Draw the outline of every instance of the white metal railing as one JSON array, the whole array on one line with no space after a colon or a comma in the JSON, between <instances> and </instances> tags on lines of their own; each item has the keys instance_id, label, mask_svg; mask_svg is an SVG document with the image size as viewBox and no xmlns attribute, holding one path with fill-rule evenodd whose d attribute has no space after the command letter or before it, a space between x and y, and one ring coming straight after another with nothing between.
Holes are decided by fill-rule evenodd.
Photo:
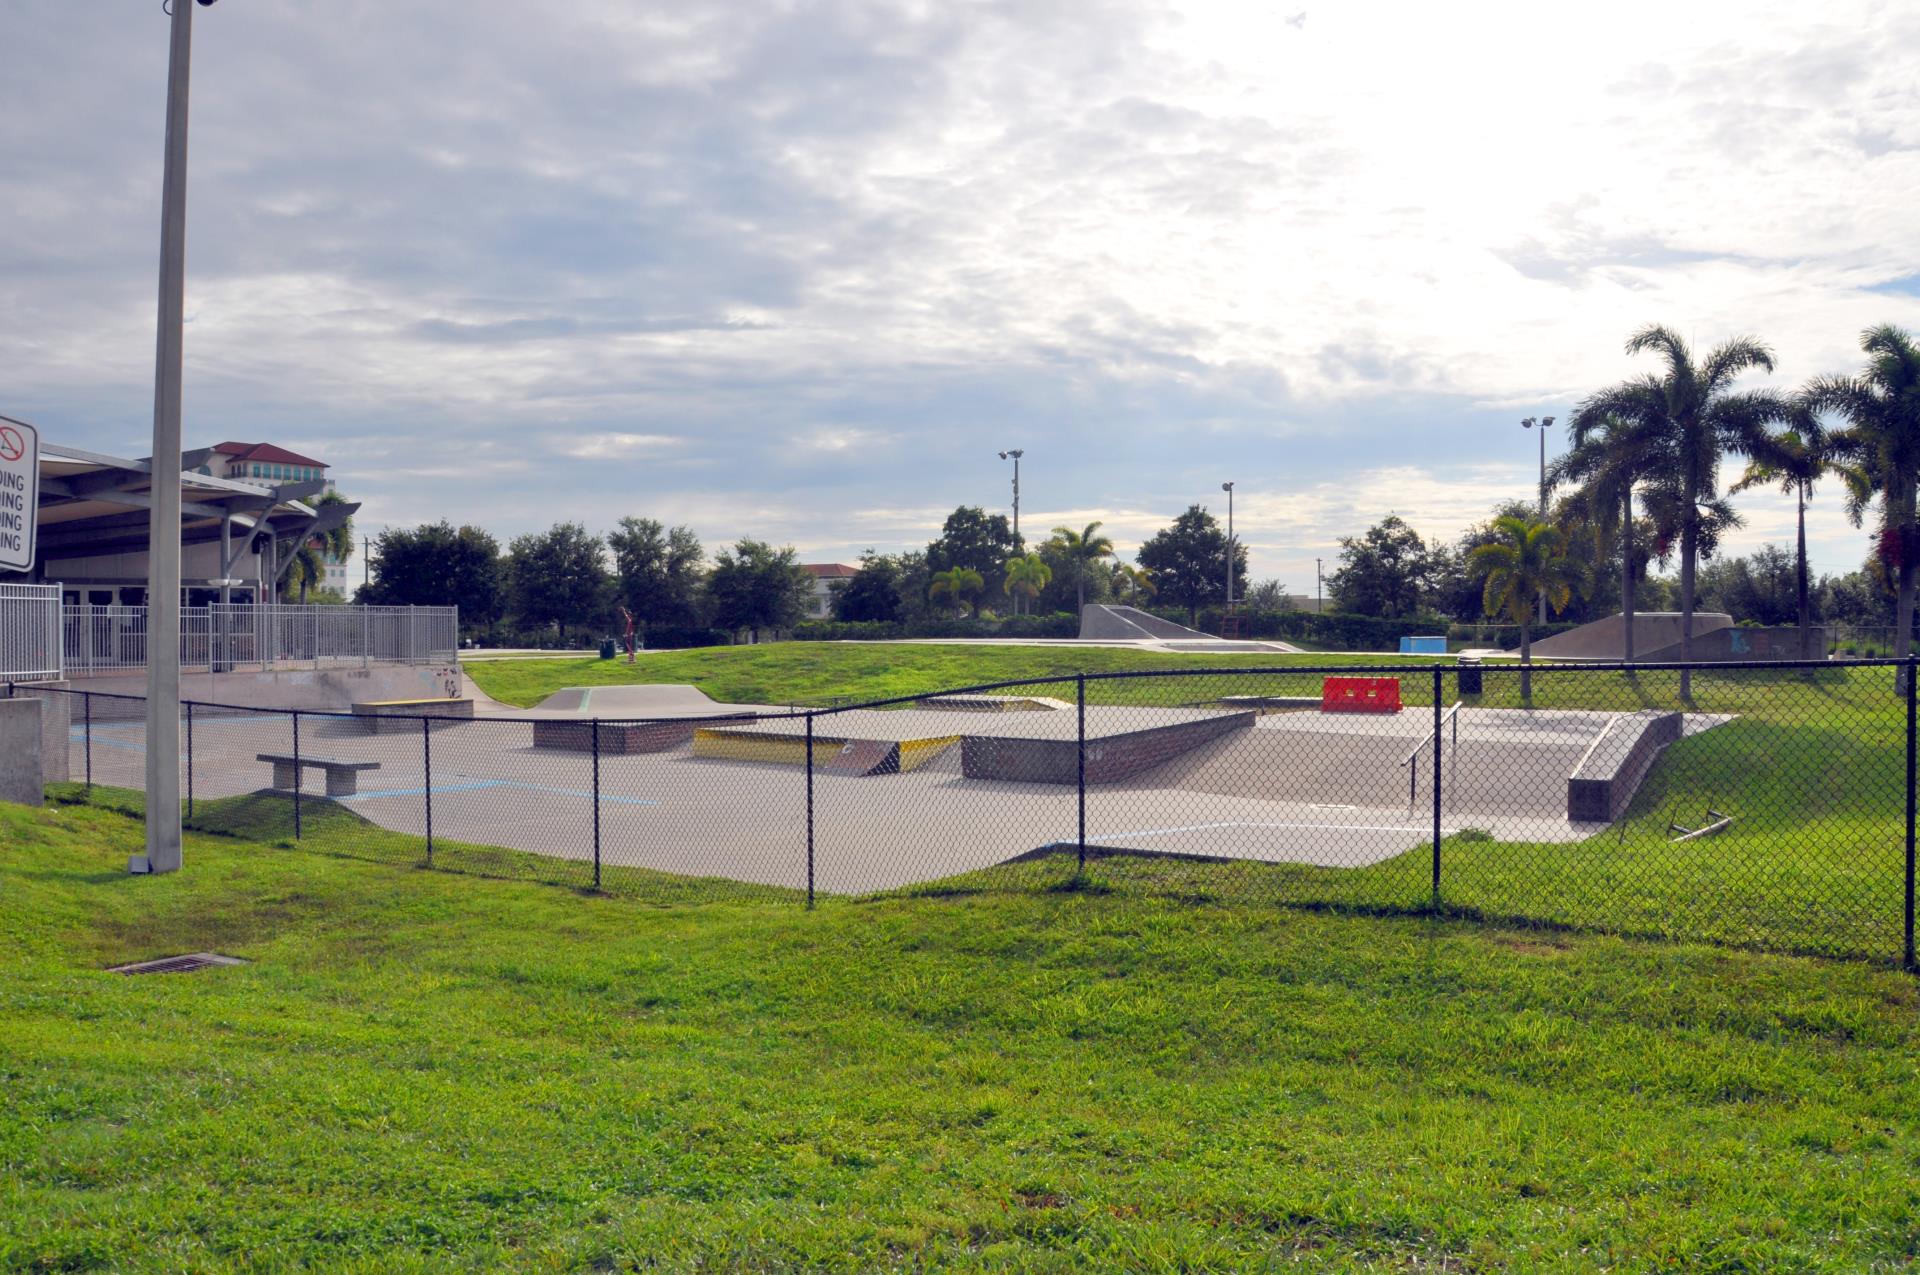
<instances>
[{"instance_id":1,"label":"white metal railing","mask_svg":"<svg viewBox=\"0 0 1920 1275\"><path fill-rule=\"evenodd\" d=\"M1452 736L1447 758L1449 765L1455 768L1451 773L1457 773L1458 717L1463 703L1457 700L1447 711L1435 728L1403 759L1401 765L1409 771L1409 807L1410 811L1417 805L1418 781L1419 772L1414 766L1415 761L1422 756L1429 746L1436 746L1440 735L1448 724L1452 723Z\"/></svg>"},{"instance_id":2,"label":"white metal railing","mask_svg":"<svg viewBox=\"0 0 1920 1275\"><path fill-rule=\"evenodd\" d=\"M458 655L458 612L456 607L360 607L268 603L182 607L180 657L182 668L216 671L281 668L346 663L451 663ZM146 664L148 616L145 606L70 604L60 609L65 651L64 671L73 676L143 668Z\"/></svg>"},{"instance_id":3,"label":"white metal railing","mask_svg":"<svg viewBox=\"0 0 1920 1275\"><path fill-rule=\"evenodd\" d=\"M0 583L0 677L23 680L57 679L63 667L62 649L61 592L58 585Z\"/></svg>"}]
</instances>

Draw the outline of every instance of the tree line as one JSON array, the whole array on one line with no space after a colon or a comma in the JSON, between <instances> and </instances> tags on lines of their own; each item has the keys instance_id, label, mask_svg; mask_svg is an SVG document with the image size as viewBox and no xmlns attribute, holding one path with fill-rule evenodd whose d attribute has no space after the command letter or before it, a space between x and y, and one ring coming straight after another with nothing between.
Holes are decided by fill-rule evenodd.
<instances>
[{"instance_id":1,"label":"tree line","mask_svg":"<svg viewBox=\"0 0 1920 1275\"><path fill-rule=\"evenodd\" d=\"M1396 517L1342 543L1342 566L1331 581L1340 606L1390 615L1431 598L1459 615L1478 586L1480 611L1520 624L1523 658L1528 652L1534 598L1564 615L1578 602L1619 609L1627 616L1625 658L1634 658L1632 616L1652 602L1648 563L1676 561L1678 578L1658 604L1682 612L1681 660L1691 658L1692 618L1703 599L1703 582L1737 618L1777 618L1781 551L1772 548L1712 569L1723 536L1744 522L1730 496L1767 485L1795 496L1798 519L1793 565L1794 620L1805 639L1823 596L1834 609L1872 610L1875 591L1892 597L1896 655L1907 654L1913 629L1916 568L1920 568L1920 522L1916 522L1916 486L1920 484L1920 352L1907 332L1886 324L1860 334L1865 363L1855 374L1819 376L1793 391L1736 388L1743 374L1774 371L1773 352L1754 337L1735 337L1700 356L1671 328L1653 324L1633 334L1626 353L1655 355L1659 368L1598 391L1581 401L1570 423L1571 446L1547 474L1547 489L1563 493L1548 511L1509 507L1453 547L1430 546ZM1847 516L1858 527L1874 515L1872 550L1859 573L1814 584L1806 564L1805 509L1822 479L1841 483ZM1740 477L1723 492L1721 466L1735 456L1747 462ZM1690 692L1690 673L1681 672L1681 694ZM1764 600L1771 615L1751 616Z\"/></svg>"},{"instance_id":2,"label":"tree line","mask_svg":"<svg viewBox=\"0 0 1920 1275\"><path fill-rule=\"evenodd\" d=\"M443 522L384 531L372 544L374 579L355 596L363 604L458 605L465 635L498 642L568 641L623 630L622 609L634 618L636 633L682 645L707 640L702 629L752 635L790 628L803 616L812 585L792 550L747 537L718 551L709 565L697 534L685 526L668 527L653 519L626 517L602 537L576 522L555 523L549 530L514 537L503 551L496 537L478 527Z\"/></svg>"},{"instance_id":3,"label":"tree line","mask_svg":"<svg viewBox=\"0 0 1920 1275\"><path fill-rule=\"evenodd\" d=\"M861 556L858 573L836 594L835 618L846 622L918 625L949 617L989 618L1007 614L1076 614L1088 603L1177 606L1186 610L1191 621L1199 609L1225 600L1228 543L1226 534L1213 514L1195 504L1142 545L1133 564L1120 560L1100 521L1053 528L1047 539L1031 546L1014 533L1006 516L963 505L946 518L940 536L922 549L886 555L869 550ZM1285 605L1284 588L1275 580L1255 586L1257 597L1276 610ZM1233 547L1238 591L1245 587L1246 548L1237 542Z\"/></svg>"}]
</instances>

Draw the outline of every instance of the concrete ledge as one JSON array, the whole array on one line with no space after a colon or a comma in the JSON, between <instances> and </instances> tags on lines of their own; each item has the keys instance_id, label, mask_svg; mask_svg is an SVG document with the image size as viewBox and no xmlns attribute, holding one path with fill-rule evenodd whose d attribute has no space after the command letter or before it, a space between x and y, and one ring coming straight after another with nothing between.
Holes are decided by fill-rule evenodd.
<instances>
[{"instance_id":1,"label":"concrete ledge","mask_svg":"<svg viewBox=\"0 0 1920 1275\"><path fill-rule=\"evenodd\" d=\"M0 698L0 800L30 806L42 805L44 789L42 762L43 704L37 697Z\"/></svg>"},{"instance_id":2,"label":"concrete ledge","mask_svg":"<svg viewBox=\"0 0 1920 1275\"><path fill-rule=\"evenodd\" d=\"M919 702L919 707L936 710L992 712L1047 711L1071 710L1075 707L1073 703L1053 697L1039 696L1009 696L978 694L961 694L930 697Z\"/></svg>"},{"instance_id":3,"label":"concrete ledge","mask_svg":"<svg viewBox=\"0 0 1920 1275\"><path fill-rule=\"evenodd\" d=\"M461 720L471 720L474 716L474 701L467 697L359 701L351 703L351 710L366 734L419 732L418 718L433 718L429 729L442 729Z\"/></svg>"},{"instance_id":4,"label":"concrete ledge","mask_svg":"<svg viewBox=\"0 0 1920 1275\"><path fill-rule=\"evenodd\" d=\"M1218 714L1173 724L1107 734L1086 741L1086 779L1089 784L1117 782L1147 771L1228 733L1253 727L1257 714L1251 710ZM965 778L1077 785L1079 770L1077 738L1057 739L970 735L962 740L962 767Z\"/></svg>"},{"instance_id":5,"label":"concrete ledge","mask_svg":"<svg viewBox=\"0 0 1920 1275\"><path fill-rule=\"evenodd\" d=\"M1624 812L1652 765L1664 748L1681 737L1683 722L1681 713L1644 710L1615 718L1577 764L1568 779L1567 808L1569 822L1613 822Z\"/></svg>"},{"instance_id":6,"label":"concrete ledge","mask_svg":"<svg viewBox=\"0 0 1920 1275\"><path fill-rule=\"evenodd\" d=\"M692 742L697 728L719 722L751 720L751 714L641 722L600 722L599 727L599 750L604 755L646 754L664 752ZM534 747L584 752L593 750L593 725L590 719L536 719L532 722Z\"/></svg>"}]
</instances>

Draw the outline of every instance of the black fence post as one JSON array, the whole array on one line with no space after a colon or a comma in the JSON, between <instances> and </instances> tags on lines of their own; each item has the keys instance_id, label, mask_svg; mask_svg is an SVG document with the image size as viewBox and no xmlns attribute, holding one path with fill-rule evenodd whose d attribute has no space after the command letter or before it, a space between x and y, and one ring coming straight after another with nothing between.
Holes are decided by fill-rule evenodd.
<instances>
[{"instance_id":1,"label":"black fence post","mask_svg":"<svg viewBox=\"0 0 1920 1275\"><path fill-rule=\"evenodd\" d=\"M292 778L295 838L300 839L303 834L301 790L304 772L301 763L300 740L300 714L298 710L292 710L292 747L294 762Z\"/></svg>"},{"instance_id":2,"label":"black fence post","mask_svg":"<svg viewBox=\"0 0 1920 1275\"><path fill-rule=\"evenodd\" d=\"M433 824L431 740L431 719L423 715L421 719L423 754L423 784L425 849L427 866L431 868L433 860Z\"/></svg>"},{"instance_id":3,"label":"black fence post","mask_svg":"<svg viewBox=\"0 0 1920 1275\"><path fill-rule=\"evenodd\" d=\"M814 747L814 715L810 710L805 716L805 769L807 908L812 909L815 905L815 852Z\"/></svg>"},{"instance_id":4,"label":"black fence post","mask_svg":"<svg viewBox=\"0 0 1920 1275\"><path fill-rule=\"evenodd\" d=\"M194 815L194 725L193 702L188 700L185 705L186 715L186 748L187 794L187 818L192 819Z\"/></svg>"},{"instance_id":5,"label":"black fence post","mask_svg":"<svg viewBox=\"0 0 1920 1275\"><path fill-rule=\"evenodd\" d=\"M84 721L83 742L85 785L87 798L91 801L93 782L91 712L92 693L82 692Z\"/></svg>"},{"instance_id":6,"label":"black fence post","mask_svg":"<svg viewBox=\"0 0 1920 1275\"><path fill-rule=\"evenodd\" d=\"M1077 789L1078 811L1078 870L1084 872L1087 851L1086 819L1086 675L1082 673L1077 675Z\"/></svg>"},{"instance_id":7,"label":"black fence post","mask_svg":"<svg viewBox=\"0 0 1920 1275\"><path fill-rule=\"evenodd\" d=\"M597 892L601 889L602 879L601 784L600 723L597 717L590 720L590 731L592 763L593 888Z\"/></svg>"},{"instance_id":8,"label":"black fence post","mask_svg":"<svg viewBox=\"0 0 1920 1275\"><path fill-rule=\"evenodd\" d=\"M1904 668L1905 722L1905 787L1904 922L1903 965L1909 971L1916 969L1915 934L1916 835L1916 672L1920 670L1920 660L1909 658Z\"/></svg>"},{"instance_id":9,"label":"black fence post","mask_svg":"<svg viewBox=\"0 0 1920 1275\"><path fill-rule=\"evenodd\" d=\"M1442 845L1442 728L1443 670L1437 662L1433 668L1433 704L1432 708L1433 722L1432 862L1431 880L1432 906L1438 910L1441 896Z\"/></svg>"}]
</instances>

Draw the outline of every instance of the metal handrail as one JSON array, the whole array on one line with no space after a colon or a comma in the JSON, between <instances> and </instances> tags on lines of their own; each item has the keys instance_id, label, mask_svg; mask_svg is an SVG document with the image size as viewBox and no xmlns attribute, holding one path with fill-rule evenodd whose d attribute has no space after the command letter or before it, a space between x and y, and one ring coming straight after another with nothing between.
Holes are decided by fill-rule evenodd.
<instances>
[{"instance_id":1,"label":"metal handrail","mask_svg":"<svg viewBox=\"0 0 1920 1275\"><path fill-rule=\"evenodd\" d=\"M1452 722L1452 746L1457 751L1458 739L1458 715L1463 705L1462 701L1456 701L1436 726L1403 760L1401 765L1409 770L1409 806L1411 810L1417 803L1418 771L1412 769L1413 762L1421 756L1430 744L1435 743L1441 731Z\"/></svg>"}]
</instances>

